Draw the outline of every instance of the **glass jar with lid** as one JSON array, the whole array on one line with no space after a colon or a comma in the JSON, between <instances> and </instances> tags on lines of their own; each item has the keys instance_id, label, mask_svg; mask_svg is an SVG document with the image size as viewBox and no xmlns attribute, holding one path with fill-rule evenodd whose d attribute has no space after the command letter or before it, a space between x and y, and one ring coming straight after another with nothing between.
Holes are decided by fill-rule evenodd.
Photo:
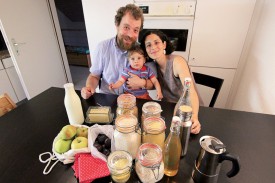
<instances>
[{"instance_id":1,"label":"glass jar with lid","mask_svg":"<svg viewBox=\"0 0 275 183\"><path fill-rule=\"evenodd\" d=\"M108 167L113 181L117 183L124 183L128 181L130 177L131 173L132 165L132 158L130 154L128 152L124 151L113 151L108 157L107 161L107 165Z\"/></svg>"},{"instance_id":2,"label":"glass jar with lid","mask_svg":"<svg viewBox=\"0 0 275 183\"><path fill-rule=\"evenodd\" d=\"M138 176L140 180L144 183L151 183L160 181L163 178L164 174L164 164L162 158L162 151L160 147L158 145L149 143L143 143L139 148L135 162L135 169Z\"/></svg>"},{"instance_id":3,"label":"glass jar with lid","mask_svg":"<svg viewBox=\"0 0 275 183\"><path fill-rule=\"evenodd\" d=\"M160 117L161 115L162 110L160 104L156 102L147 102L143 105L142 110L141 123L143 128L144 119L148 117Z\"/></svg>"},{"instance_id":4,"label":"glass jar with lid","mask_svg":"<svg viewBox=\"0 0 275 183\"><path fill-rule=\"evenodd\" d=\"M115 123L114 137L115 145L115 149L118 150L123 150L129 152L134 159L135 159L138 149L141 144L141 132L138 123L137 119L134 115L130 114L126 114L128 115L120 115L120 116L116 118Z\"/></svg>"},{"instance_id":5,"label":"glass jar with lid","mask_svg":"<svg viewBox=\"0 0 275 183\"><path fill-rule=\"evenodd\" d=\"M162 149L163 149L165 140L165 131L166 127L165 122L161 117L149 117L144 120L143 132L142 139L142 143L151 143L159 145L161 148Z\"/></svg>"},{"instance_id":6,"label":"glass jar with lid","mask_svg":"<svg viewBox=\"0 0 275 183\"><path fill-rule=\"evenodd\" d=\"M121 94L117 99L117 104L118 106L116 112L117 117L123 114L132 114L138 118L138 109L136 105L136 97L134 95L130 94Z\"/></svg>"}]
</instances>

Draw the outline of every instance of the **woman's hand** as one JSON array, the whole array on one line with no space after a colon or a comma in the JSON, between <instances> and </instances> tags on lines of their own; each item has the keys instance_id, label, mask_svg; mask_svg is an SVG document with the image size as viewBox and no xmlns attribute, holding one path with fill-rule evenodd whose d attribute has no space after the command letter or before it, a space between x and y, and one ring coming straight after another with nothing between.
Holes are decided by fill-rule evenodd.
<instances>
[{"instance_id":1,"label":"woman's hand","mask_svg":"<svg viewBox=\"0 0 275 183\"><path fill-rule=\"evenodd\" d=\"M201 125L198 119L196 118L192 118L192 122L191 131L192 134L198 134L199 133L201 129Z\"/></svg>"}]
</instances>

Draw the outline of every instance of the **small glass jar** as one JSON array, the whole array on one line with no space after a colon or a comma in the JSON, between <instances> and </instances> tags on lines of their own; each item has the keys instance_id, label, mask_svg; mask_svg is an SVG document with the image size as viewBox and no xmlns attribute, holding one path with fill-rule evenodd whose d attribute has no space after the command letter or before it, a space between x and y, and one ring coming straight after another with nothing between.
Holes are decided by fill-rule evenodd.
<instances>
[{"instance_id":1,"label":"small glass jar","mask_svg":"<svg viewBox=\"0 0 275 183\"><path fill-rule=\"evenodd\" d=\"M164 148L165 136L165 131L166 127L165 122L161 117L149 117L144 120L143 134L142 139L142 143L151 143L159 145L161 148L162 149Z\"/></svg>"},{"instance_id":2,"label":"small glass jar","mask_svg":"<svg viewBox=\"0 0 275 183\"><path fill-rule=\"evenodd\" d=\"M114 151L108 156L107 163L111 176L113 181L117 183L124 183L128 181L130 177L131 173L132 165L132 158L130 154L128 152L124 151Z\"/></svg>"},{"instance_id":3,"label":"small glass jar","mask_svg":"<svg viewBox=\"0 0 275 183\"><path fill-rule=\"evenodd\" d=\"M142 114L141 119L142 129L143 127L144 119L148 117L160 117L161 115L162 110L160 104L156 102L147 102L143 105L142 110Z\"/></svg>"},{"instance_id":4,"label":"small glass jar","mask_svg":"<svg viewBox=\"0 0 275 183\"><path fill-rule=\"evenodd\" d=\"M135 161L135 169L138 176L142 183L151 183L160 181L163 178L164 174L164 164L162 158L162 151L160 147L158 145L149 143L145 143L140 146L138 151L136 160Z\"/></svg>"},{"instance_id":5,"label":"small glass jar","mask_svg":"<svg viewBox=\"0 0 275 183\"><path fill-rule=\"evenodd\" d=\"M130 94L121 94L117 99L117 104L118 106L116 111L116 115L117 117L123 114L131 114L137 117L138 119L138 109L136 105L136 97L134 95Z\"/></svg>"},{"instance_id":6,"label":"small glass jar","mask_svg":"<svg viewBox=\"0 0 275 183\"><path fill-rule=\"evenodd\" d=\"M135 159L138 149L141 144L141 134L137 119L134 115L129 114L127 115L120 115L120 116L116 118L115 123L114 137L115 145L115 149L118 150L123 150L129 152L134 159Z\"/></svg>"}]
</instances>

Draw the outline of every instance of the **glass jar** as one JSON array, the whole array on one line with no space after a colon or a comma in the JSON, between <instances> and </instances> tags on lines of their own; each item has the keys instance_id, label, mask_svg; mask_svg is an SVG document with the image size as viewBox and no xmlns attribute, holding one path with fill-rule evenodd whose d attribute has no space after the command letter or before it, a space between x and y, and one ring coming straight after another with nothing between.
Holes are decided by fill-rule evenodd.
<instances>
[{"instance_id":1,"label":"glass jar","mask_svg":"<svg viewBox=\"0 0 275 183\"><path fill-rule=\"evenodd\" d=\"M165 122L161 117L149 117L144 120L143 134L142 139L142 143L151 143L159 145L161 148L162 149L164 148L165 136L165 131L166 127Z\"/></svg>"},{"instance_id":2,"label":"glass jar","mask_svg":"<svg viewBox=\"0 0 275 183\"><path fill-rule=\"evenodd\" d=\"M162 110L160 104L156 102L147 102L143 105L142 110L142 114L141 119L142 129L143 127L143 123L145 118L150 117L160 117L161 115Z\"/></svg>"},{"instance_id":3,"label":"glass jar","mask_svg":"<svg viewBox=\"0 0 275 183\"><path fill-rule=\"evenodd\" d=\"M132 114L138 118L138 109L136 105L136 97L134 95L130 94L121 94L117 99L117 104L118 106L116 111L116 115L117 117L123 114Z\"/></svg>"},{"instance_id":4,"label":"glass jar","mask_svg":"<svg viewBox=\"0 0 275 183\"><path fill-rule=\"evenodd\" d=\"M158 145L149 143L145 143L140 146L137 155L135 162L135 169L138 176L140 180L144 183L151 183L160 181L163 178L164 174L164 164L162 158L162 151L160 147Z\"/></svg>"},{"instance_id":5,"label":"glass jar","mask_svg":"<svg viewBox=\"0 0 275 183\"><path fill-rule=\"evenodd\" d=\"M137 119L134 115L129 114L127 115L120 115L120 116L116 118L115 123L114 137L115 145L115 149L118 150L123 150L129 152L134 159L135 159L138 149L141 144L141 134Z\"/></svg>"},{"instance_id":6,"label":"glass jar","mask_svg":"<svg viewBox=\"0 0 275 183\"><path fill-rule=\"evenodd\" d=\"M130 177L131 173L132 165L132 158L130 154L128 152L124 151L113 151L108 157L107 161L107 165L108 167L113 181L117 183L124 183L128 181Z\"/></svg>"}]
</instances>

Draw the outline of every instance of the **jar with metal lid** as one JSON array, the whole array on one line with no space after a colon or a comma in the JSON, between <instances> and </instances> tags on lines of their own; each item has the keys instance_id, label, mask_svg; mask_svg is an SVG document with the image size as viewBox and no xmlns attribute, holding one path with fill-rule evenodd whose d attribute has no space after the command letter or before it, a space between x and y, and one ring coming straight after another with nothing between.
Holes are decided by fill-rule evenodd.
<instances>
[{"instance_id":1,"label":"jar with metal lid","mask_svg":"<svg viewBox=\"0 0 275 183\"><path fill-rule=\"evenodd\" d=\"M142 110L141 123L143 128L143 123L145 118L150 117L160 117L161 115L162 110L160 104L156 102L147 102L143 105Z\"/></svg>"},{"instance_id":2,"label":"jar with metal lid","mask_svg":"<svg viewBox=\"0 0 275 183\"><path fill-rule=\"evenodd\" d=\"M127 115L120 115L120 116L116 118L115 123L114 137L115 145L115 149L118 150L123 150L129 152L134 159L135 159L138 149L141 144L141 134L137 119L134 115L129 114Z\"/></svg>"},{"instance_id":3,"label":"jar with metal lid","mask_svg":"<svg viewBox=\"0 0 275 183\"><path fill-rule=\"evenodd\" d=\"M134 95L130 94L121 94L117 99L117 104L118 106L116 112L117 117L123 114L131 114L137 117L138 119L138 109L136 105L136 97Z\"/></svg>"},{"instance_id":4,"label":"jar with metal lid","mask_svg":"<svg viewBox=\"0 0 275 183\"><path fill-rule=\"evenodd\" d=\"M164 164L162 158L162 151L160 147L158 145L149 143L145 143L140 146L137 155L135 162L135 169L138 176L140 180L144 183L151 183L160 181L163 178L164 174Z\"/></svg>"},{"instance_id":5,"label":"jar with metal lid","mask_svg":"<svg viewBox=\"0 0 275 183\"><path fill-rule=\"evenodd\" d=\"M131 173L132 165L132 158L130 154L128 152L124 151L113 151L108 157L107 161L107 165L108 167L113 181L117 183L124 183L128 181L130 177Z\"/></svg>"},{"instance_id":6,"label":"jar with metal lid","mask_svg":"<svg viewBox=\"0 0 275 183\"><path fill-rule=\"evenodd\" d=\"M143 134L142 137L142 143L151 143L159 145L161 148L162 149L163 149L165 140L165 131L166 127L165 122L161 117L149 117L144 120Z\"/></svg>"}]
</instances>

